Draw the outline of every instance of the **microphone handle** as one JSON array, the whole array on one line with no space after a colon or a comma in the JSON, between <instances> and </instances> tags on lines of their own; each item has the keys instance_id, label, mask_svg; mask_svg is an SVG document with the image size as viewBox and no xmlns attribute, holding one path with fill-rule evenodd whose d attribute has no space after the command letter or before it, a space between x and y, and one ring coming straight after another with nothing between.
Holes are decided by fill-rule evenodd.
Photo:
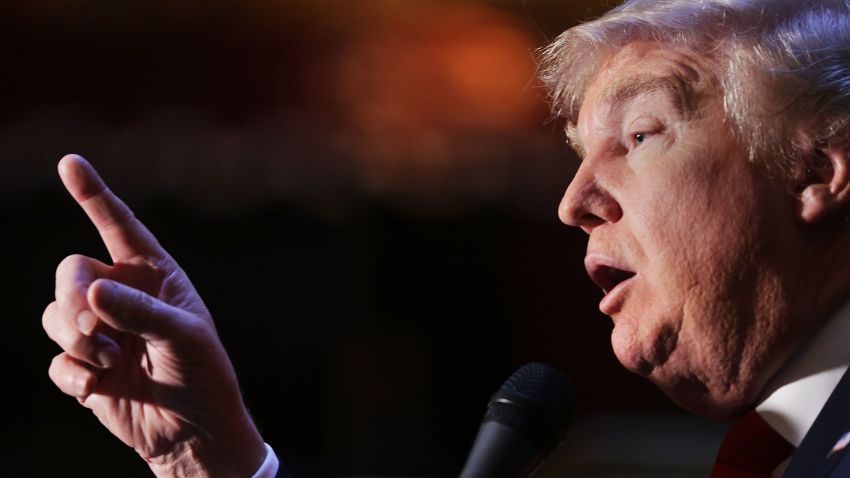
<instances>
[{"instance_id":1,"label":"microphone handle","mask_svg":"<svg viewBox=\"0 0 850 478\"><path fill-rule=\"evenodd\" d=\"M495 421L486 421L480 428L465 466L459 478L525 478L533 473L547 455L546 450L534 445L521 434L511 427Z\"/></svg>"}]
</instances>

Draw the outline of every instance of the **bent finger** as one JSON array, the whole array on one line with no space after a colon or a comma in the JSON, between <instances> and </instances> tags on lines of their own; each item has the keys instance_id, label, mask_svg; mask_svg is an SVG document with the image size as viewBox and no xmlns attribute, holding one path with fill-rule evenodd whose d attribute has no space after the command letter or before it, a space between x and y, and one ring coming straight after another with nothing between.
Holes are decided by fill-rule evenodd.
<instances>
[{"instance_id":1,"label":"bent finger","mask_svg":"<svg viewBox=\"0 0 850 478\"><path fill-rule=\"evenodd\" d=\"M65 394L79 398L86 397L95 391L98 383L99 374L88 365L75 359L66 353L62 353L54 357L49 368L48 374L52 382Z\"/></svg>"},{"instance_id":2,"label":"bent finger","mask_svg":"<svg viewBox=\"0 0 850 478\"><path fill-rule=\"evenodd\" d=\"M99 368L111 368L117 365L120 359L120 347L114 340L104 333L98 332L87 335L83 334L75 322L57 308L55 301L46 307L42 320L42 325L49 338L58 344L65 353L78 360ZM94 315L91 311L85 310L80 315L87 314Z\"/></svg>"},{"instance_id":3,"label":"bent finger","mask_svg":"<svg viewBox=\"0 0 850 478\"><path fill-rule=\"evenodd\" d=\"M155 237L135 216L130 208L109 189L88 161L78 155L71 154L62 158L58 164L59 174L66 188L83 209L97 229L114 262L125 262L140 256L158 261L169 257Z\"/></svg>"},{"instance_id":4,"label":"bent finger","mask_svg":"<svg viewBox=\"0 0 850 478\"><path fill-rule=\"evenodd\" d=\"M86 293L90 284L99 278L111 276L111 267L98 260L81 255L75 254L67 257L62 260L56 269L55 290L56 301L59 308L74 318L87 307Z\"/></svg>"}]
</instances>

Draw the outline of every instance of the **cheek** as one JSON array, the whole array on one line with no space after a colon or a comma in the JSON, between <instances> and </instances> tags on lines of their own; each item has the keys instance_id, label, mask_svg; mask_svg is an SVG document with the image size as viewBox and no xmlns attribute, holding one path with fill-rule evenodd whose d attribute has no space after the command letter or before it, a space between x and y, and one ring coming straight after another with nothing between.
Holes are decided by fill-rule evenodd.
<instances>
[{"instance_id":1,"label":"cheek","mask_svg":"<svg viewBox=\"0 0 850 478\"><path fill-rule=\"evenodd\" d=\"M752 211L754 202L747 175L730 168L724 168L700 159L687 158L678 165L664 169L659 166L639 177L652 179L641 184L635 199L640 200L632 226L651 272L657 273L670 292L691 289L714 281L716 274L721 273L731 264L737 263L746 252L746 246L752 227L752 218L747 217L746 211Z\"/></svg>"},{"instance_id":2,"label":"cheek","mask_svg":"<svg viewBox=\"0 0 850 478\"><path fill-rule=\"evenodd\" d=\"M741 233L743 221L714 212L730 206L711 202L705 191L672 189L672 195L661 195L657 189L643 197L652 197L652 201L645 202L640 214L634 215L631 229L643 259L640 269L641 279L632 296L634 307L627 312L634 315L619 317L612 337L612 344L619 360L630 370L644 373L651 363L656 365L665 364L686 336L695 334L707 342L714 342L718 332L712 321L713 309L732 294L738 267L745 264L748 251L745 238Z\"/></svg>"},{"instance_id":3,"label":"cheek","mask_svg":"<svg viewBox=\"0 0 850 478\"><path fill-rule=\"evenodd\" d=\"M694 207L693 198L682 197L686 193L674 191L669 194L658 194L658 190L643 197L652 199L646 202L640 213L632 217L632 229L643 257L642 272L662 300L677 295L679 291L693 287L704 273L705 262L699 257L700 251L705 250L706 231L703 223L706 219L704 212Z\"/></svg>"}]
</instances>

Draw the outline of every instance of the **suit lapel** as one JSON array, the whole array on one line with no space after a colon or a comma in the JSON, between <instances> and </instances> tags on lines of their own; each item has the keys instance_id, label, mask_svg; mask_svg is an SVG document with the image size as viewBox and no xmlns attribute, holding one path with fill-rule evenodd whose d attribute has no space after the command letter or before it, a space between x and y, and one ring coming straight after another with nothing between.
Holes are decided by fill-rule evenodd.
<instances>
[{"instance_id":1,"label":"suit lapel","mask_svg":"<svg viewBox=\"0 0 850 478\"><path fill-rule=\"evenodd\" d=\"M850 369L843 376L836 388L832 393L799 447L792 456L789 464L782 478L814 478L830 476L830 472L839 468L850 466L849 460L845 460L849 446L833 452L835 446L850 429Z\"/></svg>"},{"instance_id":2,"label":"suit lapel","mask_svg":"<svg viewBox=\"0 0 850 478\"><path fill-rule=\"evenodd\" d=\"M850 453L847 453L847 448L829 459L833 463L830 467L830 477L845 477L850 476L850 458Z\"/></svg>"}]
</instances>

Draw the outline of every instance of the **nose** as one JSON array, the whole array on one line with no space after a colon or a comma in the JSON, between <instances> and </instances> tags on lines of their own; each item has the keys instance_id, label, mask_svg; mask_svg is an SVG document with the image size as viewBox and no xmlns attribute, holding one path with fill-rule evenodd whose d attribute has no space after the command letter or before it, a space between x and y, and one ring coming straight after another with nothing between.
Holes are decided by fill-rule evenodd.
<instances>
[{"instance_id":1,"label":"nose","mask_svg":"<svg viewBox=\"0 0 850 478\"><path fill-rule=\"evenodd\" d=\"M596 176L597 172L594 168L590 160L584 160L570 183L560 203L558 213L560 219L564 224L581 227L588 235L598 226L619 221L623 213L620 205L610 192L599 180Z\"/></svg>"}]
</instances>

